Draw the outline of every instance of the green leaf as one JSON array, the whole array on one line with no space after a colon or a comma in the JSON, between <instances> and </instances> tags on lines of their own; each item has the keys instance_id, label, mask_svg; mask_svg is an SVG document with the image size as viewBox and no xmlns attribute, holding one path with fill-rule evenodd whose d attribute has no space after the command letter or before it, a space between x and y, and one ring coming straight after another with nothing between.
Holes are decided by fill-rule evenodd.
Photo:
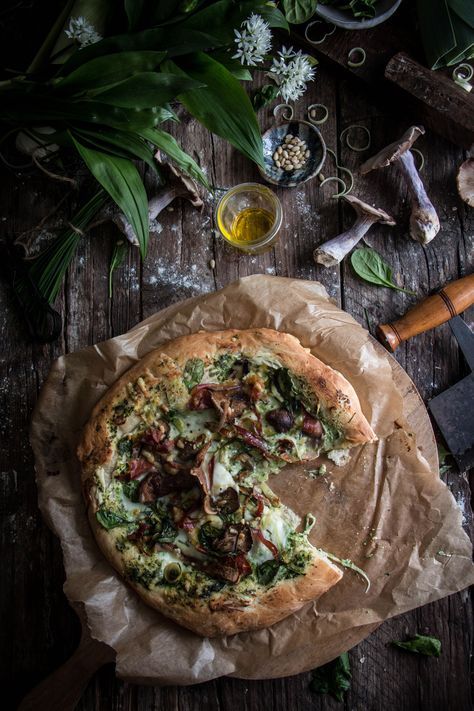
<instances>
[{"instance_id":1,"label":"green leaf","mask_svg":"<svg viewBox=\"0 0 474 711\"><path fill-rule=\"evenodd\" d=\"M125 496L131 501L135 503L139 502L139 491L141 482L138 480L131 480L123 483L123 491Z\"/></svg>"},{"instance_id":2,"label":"green leaf","mask_svg":"<svg viewBox=\"0 0 474 711\"><path fill-rule=\"evenodd\" d=\"M201 359L197 358L190 358L186 363L183 374L183 379L186 386L189 391L196 385L200 383L204 375L204 363Z\"/></svg>"},{"instance_id":3,"label":"green leaf","mask_svg":"<svg viewBox=\"0 0 474 711\"><path fill-rule=\"evenodd\" d=\"M274 579L280 567L280 563L275 560L268 560L261 564L256 568L256 574L257 580L261 585L266 586L270 584Z\"/></svg>"},{"instance_id":4,"label":"green leaf","mask_svg":"<svg viewBox=\"0 0 474 711\"><path fill-rule=\"evenodd\" d=\"M96 513L97 520L103 528L109 530L113 528L126 525L132 522L126 518L122 515L116 513L101 506Z\"/></svg>"},{"instance_id":5,"label":"green leaf","mask_svg":"<svg viewBox=\"0 0 474 711\"><path fill-rule=\"evenodd\" d=\"M131 77L140 72L152 72L162 61L167 53L162 51L124 51L118 54L111 54L92 59L59 80L55 87L58 91L65 88L83 91L89 89L95 89L112 85Z\"/></svg>"},{"instance_id":6,"label":"green leaf","mask_svg":"<svg viewBox=\"0 0 474 711\"><path fill-rule=\"evenodd\" d=\"M270 103L277 97L279 89L278 85L272 84L268 84L263 86L255 92L252 101L255 110L258 111L262 108L266 106Z\"/></svg>"},{"instance_id":7,"label":"green leaf","mask_svg":"<svg viewBox=\"0 0 474 711\"><path fill-rule=\"evenodd\" d=\"M416 295L415 293L398 286L392 280L392 269L375 250L368 248L359 248L352 253L351 262L355 272L359 277L368 282L376 285L390 288L412 295Z\"/></svg>"},{"instance_id":8,"label":"green leaf","mask_svg":"<svg viewBox=\"0 0 474 711\"><path fill-rule=\"evenodd\" d=\"M416 634L415 637L404 642L400 641L392 641L391 644L402 649L427 656L432 656L439 657L441 653L441 641L438 639L433 637Z\"/></svg>"},{"instance_id":9,"label":"green leaf","mask_svg":"<svg viewBox=\"0 0 474 711\"><path fill-rule=\"evenodd\" d=\"M205 85L187 77L179 77L175 75L162 72L143 72L127 79L112 87L99 92L94 92L95 98L100 102L124 108L139 109L157 107L167 103L181 93L193 89L197 89Z\"/></svg>"},{"instance_id":10,"label":"green leaf","mask_svg":"<svg viewBox=\"0 0 474 711\"><path fill-rule=\"evenodd\" d=\"M174 138L166 132L160 129L153 128L139 131L140 135L161 150L173 160L182 171L199 181L202 185L208 189L210 188L207 178L197 163L186 153L181 148Z\"/></svg>"},{"instance_id":11,"label":"green leaf","mask_svg":"<svg viewBox=\"0 0 474 711\"><path fill-rule=\"evenodd\" d=\"M198 119L206 128L230 142L243 154L263 168L263 152L261 135L256 116L248 96L240 84L225 67L202 52L192 55L178 67L172 62L167 62L167 67L179 74L187 74L198 81L205 83L206 87L188 92L179 96L180 100L190 113Z\"/></svg>"},{"instance_id":12,"label":"green leaf","mask_svg":"<svg viewBox=\"0 0 474 711\"><path fill-rule=\"evenodd\" d=\"M272 28L285 30L289 32L289 27L288 22L284 15L278 8L274 6L270 3L266 3L265 5L259 7L257 12L270 26Z\"/></svg>"},{"instance_id":13,"label":"green leaf","mask_svg":"<svg viewBox=\"0 0 474 711\"><path fill-rule=\"evenodd\" d=\"M230 73L237 79L241 81L252 81L252 75L248 68L242 65L240 61L236 59L233 59L231 55L227 49L219 49L208 52L209 56L227 68Z\"/></svg>"},{"instance_id":14,"label":"green leaf","mask_svg":"<svg viewBox=\"0 0 474 711\"><path fill-rule=\"evenodd\" d=\"M132 133L111 128L107 130L98 128L96 131L84 129L77 129L71 132L84 146L91 147L123 158L144 160L153 170L157 171L157 166L153 152L149 147L144 140Z\"/></svg>"},{"instance_id":15,"label":"green leaf","mask_svg":"<svg viewBox=\"0 0 474 711\"><path fill-rule=\"evenodd\" d=\"M159 534L155 537L154 535L154 540L157 540L161 542L165 542L170 543L174 541L176 537L178 532L171 520L167 517L164 517L161 522L161 526Z\"/></svg>"},{"instance_id":16,"label":"green leaf","mask_svg":"<svg viewBox=\"0 0 474 711\"><path fill-rule=\"evenodd\" d=\"M214 541L221 535L222 529L215 526L209 521L207 521L202 525L200 527L198 533L198 538L200 543L207 549L212 549Z\"/></svg>"},{"instance_id":17,"label":"green leaf","mask_svg":"<svg viewBox=\"0 0 474 711\"><path fill-rule=\"evenodd\" d=\"M310 683L310 689L319 694L330 694L337 700L341 702L344 700L344 693L350 688L352 675L351 675L349 658L347 652L327 664L315 669L312 673L312 679Z\"/></svg>"},{"instance_id":18,"label":"green leaf","mask_svg":"<svg viewBox=\"0 0 474 711\"><path fill-rule=\"evenodd\" d=\"M287 21L292 24L301 24L309 20L313 15L316 9L319 0L282 0L283 9Z\"/></svg>"},{"instance_id":19,"label":"green leaf","mask_svg":"<svg viewBox=\"0 0 474 711\"><path fill-rule=\"evenodd\" d=\"M127 246L125 240L117 240L115 244L110 263L109 268L108 287L109 285L109 298L113 297L112 296L112 284L113 274L116 269L121 265L124 259L127 250Z\"/></svg>"},{"instance_id":20,"label":"green leaf","mask_svg":"<svg viewBox=\"0 0 474 711\"><path fill-rule=\"evenodd\" d=\"M129 160L91 149L87 148L71 136L75 146L78 152L95 178L109 194L125 215L133 229L138 241L142 258L146 256L149 235L148 214L148 202L145 188L135 165Z\"/></svg>"},{"instance_id":21,"label":"green leaf","mask_svg":"<svg viewBox=\"0 0 474 711\"><path fill-rule=\"evenodd\" d=\"M128 27L129 31L135 30L139 22L146 4L147 0L124 0L124 5L128 20Z\"/></svg>"}]
</instances>

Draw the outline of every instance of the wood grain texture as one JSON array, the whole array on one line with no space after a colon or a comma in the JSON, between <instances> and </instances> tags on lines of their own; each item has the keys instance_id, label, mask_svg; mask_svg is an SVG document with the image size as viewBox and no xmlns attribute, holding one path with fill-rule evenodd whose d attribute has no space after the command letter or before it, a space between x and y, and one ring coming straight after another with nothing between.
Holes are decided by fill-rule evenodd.
<instances>
[{"instance_id":1,"label":"wood grain texture","mask_svg":"<svg viewBox=\"0 0 474 711\"><path fill-rule=\"evenodd\" d=\"M423 175L429 194L440 213L442 231L426 249L411 240L407 230L409 211L406 191L393 170L379 171L357 181L353 194L396 215L397 227L375 227L365 238L393 267L395 281L419 294L417 298L363 283L355 277L348 261L333 270L315 265L311 257L314 247L348 227L353 219L352 211L331 198L335 186L314 181L294 190L278 190L285 216L280 242L271 252L257 256L239 255L222 242L214 233L213 201L207 196L202 214L179 201L157 219L146 263L141 264L136 251L130 250L123 266L115 274L113 299L107 297L107 269L116 231L101 227L82 241L57 305L65 320L63 338L48 347L29 344L7 287L0 282L2 348L0 391L1 470L0 485L2 572L0 579L0 672L6 709L15 709L21 697L72 655L80 639L80 626L62 591L64 576L59 545L42 520L37 507L32 456L27 441L29 419L40 388L54 357L121 333L155 311L188 296L209 292L244 274L267 273L322 281L333 298L366 327L397 319L422 296L428 296L447 282L472 272L474 261L474 211L458 199L454 177L464 153L433 134L419 140L426 159ZM467 590L387 622L350 653L354 681L343 706L354 711L424 711L471 711L470 668L474 626L471 602ZM227 678L188 688L137 687L115 678L113 665L107 665L94 676L78 706L78 711L151 711L157 709L187 711L238 711L335 710L343 707L332 699L309 692L310 674L270 681L248 682ZM310 102L326 103L331 116L323 128L324 138L345 166L356 169L369 155L403 132L412 121L408 111L402 120L351 81L340 80L323 65L307 97L296 108L299 117ZM403 344L395 354L425 400L453 384L467 371L446 323ZM3 167L0 197L0 234L10 236L35 223L63 194L63 188L31 173L18 175ZM209 135L195 121L187 119L172 129L176 136L200 162L216 186L227 187L244 180L259 180L257 170L225 143ZM443 654L438 660L419 657L391 648L388 643L416 632L433 634L442 640ZM364 154L355 154L337 141L341 129L360 122L372 131L372 148ZM470 524L470 495L467 480L450 470L444 476L464 514L466 529ZM18 22L28 24L33 3L22 4ZM2 26L6 37L14 20L14 12ZM262 128L272 120L268 110L262 112ZM473 325L474 309L467 311L466 320ZM325 175L335 174L332 164L327 164ZM70 201L68 215L75 209Z\"/></svg>"}]
</instances>

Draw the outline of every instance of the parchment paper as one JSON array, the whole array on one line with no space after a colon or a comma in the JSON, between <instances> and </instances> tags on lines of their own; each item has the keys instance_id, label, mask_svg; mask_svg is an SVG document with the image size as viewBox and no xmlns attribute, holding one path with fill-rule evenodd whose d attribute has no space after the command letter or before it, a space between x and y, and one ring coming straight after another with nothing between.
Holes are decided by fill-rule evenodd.
<instances>
[{"instance_id":1,"label":"parchment paper","mask_svg":"<svg viewBox=\"0 0 474 711\"><path fill-rule=\"evenodd\" d=\"M227 674L245 678L267 678L295 674L324 663L357 643L383 620L462 589L474 581L470 541L461 528L461 512L436 471L431 471L405 421L405 403L394 383L389 357L375 348L367 332L330 301L319 283L253 275L230 285L221 291L179 303L149 318L126 334L55 361L34 413L31 438L36 460L40 507L48 523L61 541L66 572L65 592L70 600L83 602L92 636L115 648L118 675L141 683L192 684ZM312 511L318 519L311 535L312 543L343 558L350 558L368 573L373 584L367 594L362 579L350 571L324 597L269 629L210 640L201 638L171 622L147 606L123 582L100 553L90 532L84 508L75 451L80 431L96 401L113 382L138 359L168 339L202 329L215 330L227 327L247 328L262 325L294 334L321 359L342 372L356 388L363 410L380 438L378 443L356 449L344 469L328 463L328 474L312 480L303 466L293 466L276 475L269 483L299 515Z\"/></svg>"}]
</instances>

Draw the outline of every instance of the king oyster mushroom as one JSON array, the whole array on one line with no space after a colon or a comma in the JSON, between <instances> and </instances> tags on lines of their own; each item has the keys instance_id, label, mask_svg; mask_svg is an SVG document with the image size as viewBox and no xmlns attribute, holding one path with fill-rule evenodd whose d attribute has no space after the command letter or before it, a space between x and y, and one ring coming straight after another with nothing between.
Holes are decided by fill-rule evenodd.
<instances>
[{"instance_id":1,"label":"king oyster mushroom","mask_svg":"<svg viewBox=\"0 0 474 711\"><path fill-rule=\"evenodd\" d=\"M366 174L372 170L388 166L396 162L408 184L412 208L410 220L410 237L424 245L428 244L436 235L439 231L440 225L439 219L435 209L429 198L416 168L413 155L410 149L419 136L425 134L425 129L420 126L411 126L399 140L389 145L364 163L360 169L361 174Z\"/></svg>"},{"instance_id":2,"label":"king oyster mushroom","mask_svg":"<svg viewBox=\"0 0 474 711\"><path fill-rule=\"evenodd\" d=\"M457 184L458 192L463 201L467 203L470 207L474 207L474 158L470 156L460 167L457 174Z\"/></svg>"},{"instance_id":3,"label":"king oyster mushroom","mask_svg":"<svg viewBox=\"0 0 474 711\"><path fill-rule=\"evenodd\" d=\"M356 220L350 229L333 238L314 250L313 256L315 261L327 267L331 267L337 265L353 248L368 231L372 225L379 222L391 226L396 224L392 217L382 210L371 206L352 195L345 195L344 198L354 209L357 216Z\"/></svg>"}]
</instances>

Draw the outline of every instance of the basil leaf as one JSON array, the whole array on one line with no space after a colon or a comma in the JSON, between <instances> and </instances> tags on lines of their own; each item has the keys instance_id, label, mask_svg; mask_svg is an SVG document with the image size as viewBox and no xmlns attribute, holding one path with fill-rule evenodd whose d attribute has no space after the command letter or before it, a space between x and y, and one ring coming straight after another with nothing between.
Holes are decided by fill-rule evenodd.
<instances>
[{"instance_id":1,"label":"basil leaf","mask_svg":"<svg viewBox=\"0 0 474 711\"><path fill-rule=\"evenodd\" d=\"M166 52L148 51L129 52L125 51L118 54L113 54L102 56L92 59L59 80L55 86L55 90L61 90L65 88L83 91L89 89L95 89L110 86L133 76L138 72L152 72L166 56Z\"/></svg>"},{"instance_id":2,"label":"basil leaf","mask_svg":"<svg viewBox=\"0 0 474 711\"><path fill-rule=\"evenodd\" d=\"M342 655L327 664L315 669L312 673L312 679L310 683L310 689L319 694L330 694L337 700L342 702L344 698L344 694L351 686L351 675L349 658L347 653L343 653Z\"/></svg>"},{"instance_id":3,"label":"basil leaf","mask_svg":"<svg viewBox=\"0 0 474 711\"><path fill-rule=\"evenodd\" d=\"M167 103L183 92L204 86L202 82L196 81L187 77L180 77L164 72L142 72L126 79L109 88L94 93L94 98L100 102L123 108L139 109L157 107Z\"/></svg>"},{"instance_id":4,"label":"basil leaf","mask_svg":"<svg viewBox=\"0 0 474 711\"><path fill-rule=\"evenodd\" d=\"M168 517L164 517L161 521L161 525L160 532L153 537L155 541L156 540L163 543L170 543L174 541L177 534L177 530L172 521Z\"/></svg>"},{"instance_id":5,"label":"basil leaf","mask_svg":"<svg viewBox=\"0 0 474 711\"><path fill-rule=\"evenodd\" d=\"M391 644L402 649L427 656L432 656L439 657L441 653L441 641L434 637L427 636L416 634L413 638L404 642L400 641L392 641Z\"/></svg>"},{"instance_id":6,"label":"basil leaf","mask_svg":"<svg viewBox=\"0 0 474 711\"><path fill-rule=\"evenodd\" d=\"M351 262L355 272L359 277L368 282L376 285L390 288L412 295L416 295L415 293L407 290L396 285L392 280L392 269L375 250L368 248L359 248L352 253Z\"/></svg>"},{"instance_id":7,"label":"basil leaf","mask_svg":"<svg viewBox=\"0 0 474 711\"><path fill-rule=\"evenodd\" d=\"M213 542L222 533L221 529L214 526L208 521L203 524L199 529L198 536L200 543L206 548L212 548Z\"/></svg>"},{"instance_id":8,"label":"basil leaf","mask_svg":"<svg viewBox=\"0 0 474 711\"><path fill-rule=\"evenodd\" d=\"M179 99L188 111L213 133L225 139L233 145L244 155L263 168L263 149L260 131L256 116L248 96L237 79L221 64L202 52L189 55L181 61L179 66L170 61L166 61L166 69L181 75L188 75L197 81L204 83L205 87L180 94Z\"/></svg>"},{"instance_id":9,"label":"basil leaf","mask_svg":"<svg viewBox=\"0 0 474 711\"><path fill-rule=\"evenodd\" d=\"M109 530L116 527L124 526L132 522L124 517L124 516L110 510L100 507L96 513L96 517L101 526L106 529Z\"/></svg>"},{"instance_id":10,"label":"basil leaf","mask_svg":"<svg viewBox=\"0 0 474 711\"><path fill-rule=\"evenodd\" d=\"M196 385L201 382L204 374L204 363L201 359L197 358L190 358L186 363L183 373L183 379L186 386L189 391Z\"/></svg>"},{"instance_id":11,"label":"basil leaf","mask_svg":"<svg viewBox=\"0 0 474 711\"><path fill-rule=\"evenodd\" d=\"M256 568L256 575L258 582L262 585L267 586L272 582L276 575L280 567L280 565L277 561L273 560L268 560L261 564Z\"/></svg>"},{"instance_id":12,"label":"basil leaf","mask_svg":"<svg viewBox=\"0 0 474 711\"><path fill-rule=\"evenodd\" d=\"M116 447L118 454L122 456L125 455L130 456L132 452L132 441L127 437L122 437L118 442Z\"/></svg>"},{"instance_id":13,"label":"basil leaf","mask_svg":"<svg viewBox=\"0 0 474 711\"><path fill-rule=\"evenodd\" d=\"M95 178L109 194L124 214L132 226L138 241L142 258L146 256L149 235L148 214L148 201L144 186L137 169L131 161L87 148L78 142L71 133L71 137L78 152Z\"/></svg>"},{"instance_id":14,"label":"basil leaf","mask_svg":"<svg viewBox=\"0 0 474 711\"><path fill-rule=\"evenodd\" d=\"M285 16L288 22L292 24L302 24L312 17L316 9L318 0L283 0L282 4L283 6Z\"/></svg>"},{"instance_id":15,"label":"basil leaf","mask_svg":"<svg viewBox=\"0 0 474 711\"><path fill-rule=\"evenodd\" d=\"M252 101L255 110L258 111L273 101L277 97L279 89L278 85L272 84L268 84L263 86L255 92Z\"/></svg>"},{"instance_id":16,"label":"basil leaf","mask_svg":"<svg viewBox=\"0 0 474 711\"><path fill-rule=\"evenodd\" d=\"M126 497L131 501L135 503L139 502L139 498L140 480L131 480L123 483L123 492Z\"/></svg>"}]
</instances>

